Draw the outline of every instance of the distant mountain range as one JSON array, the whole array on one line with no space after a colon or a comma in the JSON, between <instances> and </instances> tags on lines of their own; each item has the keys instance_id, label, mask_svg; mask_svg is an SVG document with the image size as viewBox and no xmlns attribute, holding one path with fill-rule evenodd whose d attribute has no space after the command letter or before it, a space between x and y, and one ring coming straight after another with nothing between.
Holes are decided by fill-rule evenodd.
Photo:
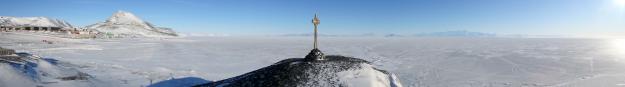
<instances>
[{"instance_id":1,"label":"distant mountain range","mask_svg":"<svg viewBox=\"0 0 625 87\"><path fill-rule=\"evenodd\" d=\"M475 32L463 30L459 30L461 31L451 31L439 32L425 33L421 33L413 35L413 36L422 37L496 37L497 35L498 34L491 33Z\"/></svg>"},{"instance_id":2,"label":"distant mountain range","mask_svg":"<svg viewBox=\"0 0 625 87\"><path fill-rule=\"evenodd\" d=\"M94 30L103 33L107 35L113 35L119 37L161 37L184 36L230 36L226 34L207 34L205 35L192 33L192 34L179 34L170 28L158 27L148 22L141 19L133 14L129 12L123 11L118 11L105 21L86 26L82 29ZM501 34L479 32L463 30L458 30L454 31L430 32L426 33L404 34L387 33L389 34L370 33L360 34L324 34L322 33L318 36L325 37L508 37L529 38L554 37L564 37L566 36L550 35L536 35L514 34L507 35ZM62 20L49 18L45 17L16 17L0 16L0 26L29 26L48 27L52 27L75 28L71 24L67 22ZM291 34L271 35L274 36L296 37L299 36L313 36L313 33L304 33L300 34Z\"/></svg>"},{"instance_id":3,"label":"distant mountain range","mask_svg":"<svg viewBox=\"0 0 625 87\"><path fill-rule=\"evenodd\" d=\"M460 31L449 31L439 32L423 33L419 33L410 35L396 34L393 33L389 34L380 34L370 33L360 34L351 35L331 34L319 34L319 36L324 37L498 37L499 35L493 33L489 33L475 32L462 30ZM303 34L287 34L277 35L280 36L285 36L289 37L298 36L313 36L313 34L307 33Z\"/></svg>"},{"instance_id":4,"label":"distant mountain range","mask_svg":"<svg viewBox=\"0 0 625 87\"><path fill-rule=\"evenodd\" d=\"M103 22L98 23L87 26L83 29L93 30L102 33L105 35L112 35L118 37L167 37L178 36L178 34L170 28L158 27L153 25L148 22L141 20L140 18L129 12L121 11L117 11L119 12L114 13L110 18ZM71 24L65 21L57 19L53 19L45 17L16 17L0 16L0 26L25 26L48 27L54 27L71 28L75 28Z\"/></svg>"},{"instance_id":5,"label":"distant mountain range","mask_svg":"<svg viewBox=\"0 0 625 87\"><path fill-rule=\"evenodd\" d=\"M63 20L47 18L48 17L16 17L0 16L0 26L27 26L46 27L58 27L69 28L73 28L73 26L69 23Z\"/></svg>"}]
</instances>

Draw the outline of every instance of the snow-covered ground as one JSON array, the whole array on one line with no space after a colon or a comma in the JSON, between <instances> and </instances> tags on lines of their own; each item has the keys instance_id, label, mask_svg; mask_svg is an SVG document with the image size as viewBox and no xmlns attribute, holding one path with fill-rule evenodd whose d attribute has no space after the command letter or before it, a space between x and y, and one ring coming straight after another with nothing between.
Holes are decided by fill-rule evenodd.
<instances>
[{"instance_id":1,"label":"snow-covered ground","mask_svg":"<svg viewBox=\"0 0 625 87\"><path fill-rule=\"evenodd\" d=\"M342 55L360 58L373 62L374 66L388 71L395 74L404 86L411 87L463 87L484 86L488 87L549 86L609 87L625 86L625 44L625 40L601 39L522 38L416 38L408 37L394 38L360 37L320 37L320 49L327 55ZM0 46L34 54L47 58L53 58L71 64L75 69L93 76L98 81L90 84L95 85L118 87L134 87L147 86L153 83L174 78L196 77L212 81L220 80L239 75L267 66L284 59L291 58L302 58L308 53L312 44L309 37L202 37L176 38L159 38L141 39L137 38L115 39L70 39L36 36L18 33L0 33ZM51 45L40 41L45 40L55 42Z\"/></svg>"}]
</instances>

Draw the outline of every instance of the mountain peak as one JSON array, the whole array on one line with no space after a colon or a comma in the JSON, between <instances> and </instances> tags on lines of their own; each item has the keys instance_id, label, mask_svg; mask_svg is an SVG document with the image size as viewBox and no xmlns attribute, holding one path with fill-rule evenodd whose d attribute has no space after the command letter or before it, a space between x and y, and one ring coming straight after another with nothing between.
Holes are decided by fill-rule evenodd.
<instances>
[{"instance_id":1,"label":"mountain peak","mask_svg":"<svg viewBox=\"0 0 625 87\"><path fill-rule=\"evenodd\" d=\"M134 25L146 25L146 23L138 17L133 14L132 13L120 10L119 10L110 17L106 22L109 23L117 24Z\"/></svg>"},{"instance_id":2,"label":"mountain peak","mask_svg":"<svg viewBox=\"0 0 625 87\"><path fill-rule=\"evenodd\" d=\"M106 32L104 33L114 34L118 36L124 37L128 36L132 37L139 36L152 37L173 36L177 36L177 34L172 30L168 28L156 27L148 22L144 21L130 12L120 10L116 12L111 16L111 17L104 22L102 22L87 26L88 29L93 29L100 32Z\"/></svg>"}]
</instances>

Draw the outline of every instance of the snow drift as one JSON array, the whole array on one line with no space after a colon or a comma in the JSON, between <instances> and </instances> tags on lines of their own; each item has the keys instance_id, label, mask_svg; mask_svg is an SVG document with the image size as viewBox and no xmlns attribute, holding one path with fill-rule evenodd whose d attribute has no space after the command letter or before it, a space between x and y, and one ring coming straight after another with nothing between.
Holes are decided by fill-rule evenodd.
<instances>
[{"instance_id":1,"label":"snow drift","mask_svg":"<svg viewBox=\"0 0 625 87\"><path fill-rule=\"evenodd\" d=\"M370 63L362 59L339 56L325 56L326 60L312 61L306 61L302 58L294 58L283 60L270 66L259 69L239 76L219 81L198 85L196 87L340 87L402 87L398 79L392 74L386 71L374 68Z\"/></svg>"},{"instance_id":2,"label":"snow drift","mask_svg":"<svg viewBox=\"0 0 625 87\"><path fill-rule=\"evenodd\" d=\"M168 37L177 36L176 32L169 28L157 27L156 27L148 22L141 20L140 18L129 12L121 11L119 11L114 14L107 20L104 22L97 23L92 25L86 26L87 29L91 29L94 30L110 35L112 35L120 37Z\"/></svg>"}]
</instances>

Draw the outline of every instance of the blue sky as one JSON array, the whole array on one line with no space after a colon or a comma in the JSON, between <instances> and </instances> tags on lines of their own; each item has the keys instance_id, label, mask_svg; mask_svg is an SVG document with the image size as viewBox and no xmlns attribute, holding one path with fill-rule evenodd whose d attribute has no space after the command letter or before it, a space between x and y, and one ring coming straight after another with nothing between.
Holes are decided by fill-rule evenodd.
<instances>
[{"instance_id":1,"label":"blue sky","mask_svg":"<svg viewBox=\"0 0 625 87\"><path fill-rule=\"evenodd\" d=\"M390 33L405 34L411 34L427 32L462 30L506 34L564 35L608 34L620 34L625 35L625 1L613 0L3 0L1 16L41 16L62 19L78 26L84 26L105 20L118 10L128 11L157 26L168 27L180 32L194 32L217 33L240 35L287 34L309 33L312 28L311 20L314 13L318 10L321 22L320 32L330 34L362 34L367 33L386 34Z\"/></svg>"}]
</instances>

